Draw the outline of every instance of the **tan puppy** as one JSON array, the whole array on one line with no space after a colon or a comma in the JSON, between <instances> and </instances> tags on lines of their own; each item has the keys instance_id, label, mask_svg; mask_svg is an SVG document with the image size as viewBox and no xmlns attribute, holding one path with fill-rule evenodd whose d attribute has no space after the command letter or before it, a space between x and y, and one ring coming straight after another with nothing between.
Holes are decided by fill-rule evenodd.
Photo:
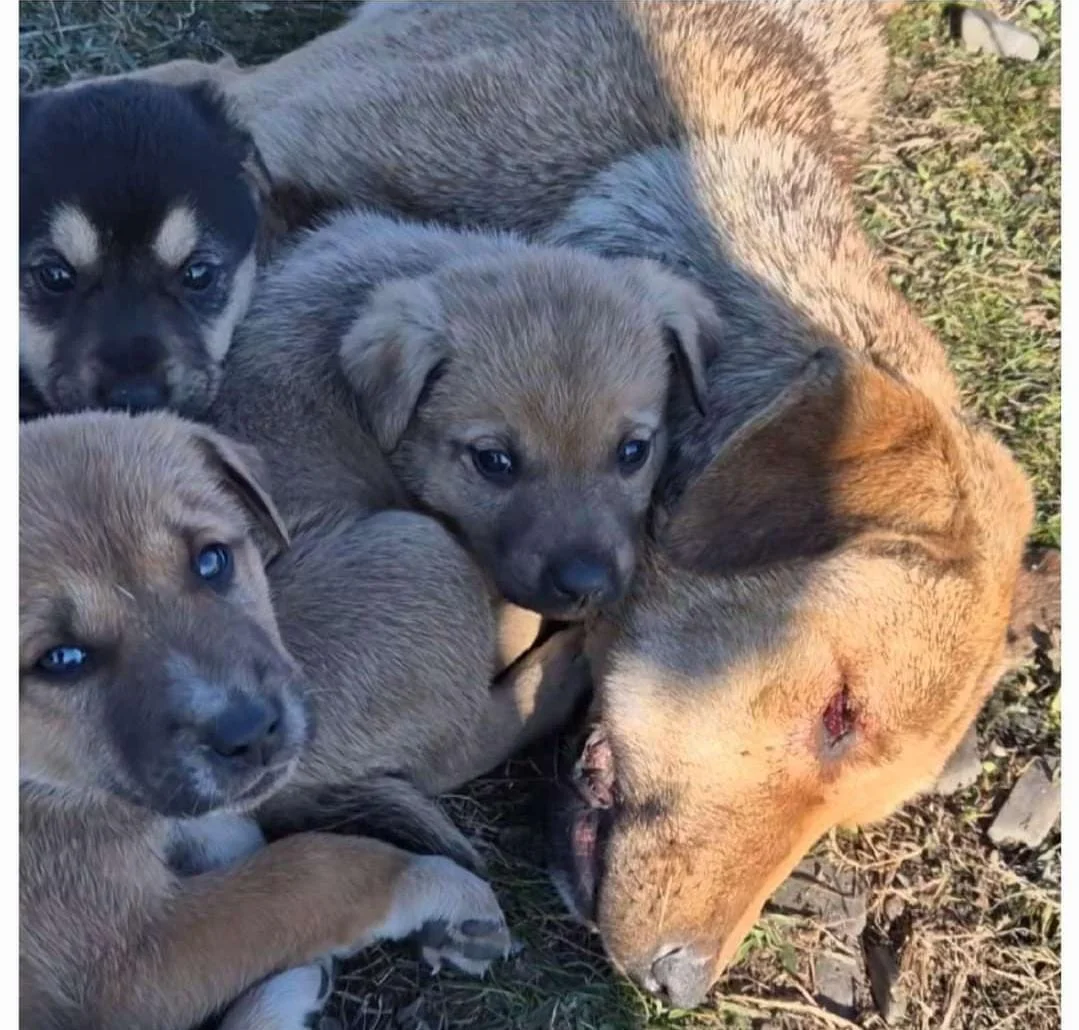
<instances>
[{"instance_id":1,"label":"tan puppy","mask_svg":"<svg viewBox=\"0 0 1079 1030\"><path fill-rule=\"evenodd\" d=\"M300 674L280 638L251 525L258 521L274 536L282 529L250 450L170 416L85 415L42 419L20 429L20 1001L23 1024L36 1027L186 1029L248 992L225 1020L230 1030L298 1030L329 994L326 957L427 928L431 955L477 971L506 950L509 935L489 887L447 859L417 857L375 840L310 833L263 847L258 827L243 815L279 789L296 767L311 730Z\"/></svg>"}]
</instances>

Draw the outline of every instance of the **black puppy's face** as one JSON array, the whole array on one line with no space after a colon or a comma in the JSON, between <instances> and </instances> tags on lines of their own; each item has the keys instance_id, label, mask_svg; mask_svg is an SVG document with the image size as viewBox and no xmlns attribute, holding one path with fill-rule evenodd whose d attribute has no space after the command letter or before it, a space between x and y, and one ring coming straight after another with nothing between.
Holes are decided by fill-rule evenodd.
<instances>
[{"instance_id":1,"label":"black puppy's face","mask_svg":"<svg viewBox=\"0 0 1079 1030\"><path fill-rule=\"evenodd\" d=\"M235 325L246 310L254 281L259 202L249 171L255 155L249 138L230 123L221 100L206 86L177 87L134 81L113 81L26 96L20 102L20 368L40 407L56 412L102 407L143 410L167 407L194 418L204 414L212 400Z\"/></svg>"}]
</instances>

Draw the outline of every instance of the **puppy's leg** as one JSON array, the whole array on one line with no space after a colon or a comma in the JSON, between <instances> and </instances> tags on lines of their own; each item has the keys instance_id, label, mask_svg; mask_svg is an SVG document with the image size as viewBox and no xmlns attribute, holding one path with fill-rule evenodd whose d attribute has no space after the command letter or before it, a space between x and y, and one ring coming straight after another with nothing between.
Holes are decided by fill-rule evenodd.
<instances>
[{"instance_id":1,"label":"puppy's leg","mask_svg":"<svg viewBox=\"0 0 1079 1030\"><path fill-rule=\"evenodd\" d=\"M160 1030L185 1030L233 1000L251 986L284 969L312 965L326 954L345 955L380 940L397 940L421 931L438 936L438 954L424 953L433 961L445 960L474 973L508 952L510 938L499 906L489 885L446 859L414 856L376 840L308 833L273 843L234 867L181 880L140 936L153 945L133 950L108 979L102 998L101 1025Z\"/></svg>"},{"instance_id":2,"label":"puppy's leg","mask_svg":"<svg viewBox=\"0 0 1079 1030\"><path fill-rule=\"evenodd\" d=\"M480 727L459 753L459 761L452 771L451 779L462 783L488 772L524 748L556 730L568 720L577 706L589 692L592 684L587 660L583 652L584 629L574 626L558 631L507 669L491 687ZM451 790L455 784L448 781L441 789Z\"/></svg>"},{"instance_id":3,"label":"puppy's leg","mask_svg":"<svg viewBox=\"0 0 1079 1030\"><path fill-rule=\"evenodd\" d=\"M355 783L335 785L325 784L287 788L264 805L259 812L259 821L272 838L316 830L372 836L417 853L442 855L479 874L485 870L482 859L463 834L432 798L425 795L409 780L393 776L378 776Z\"/></svg>"},{"instance_id":4,"label":"puppy's leg","mask_svg":"<svg viewBox=\"0 0 1079 1030\"><path fill-rule=\"evenodd\" d=\"M303 1030L312 1018L320 1013L330 995L333 981L333 960L327 956L318 962L279 974L248 990L228 1011L216 1030ZM203 817L178 821L173 831L169 854L169 866L179 875L195 875L235 864L267 845L257 821L249 817L228 813L214 813Z\"/></svg>"}]
</instances>

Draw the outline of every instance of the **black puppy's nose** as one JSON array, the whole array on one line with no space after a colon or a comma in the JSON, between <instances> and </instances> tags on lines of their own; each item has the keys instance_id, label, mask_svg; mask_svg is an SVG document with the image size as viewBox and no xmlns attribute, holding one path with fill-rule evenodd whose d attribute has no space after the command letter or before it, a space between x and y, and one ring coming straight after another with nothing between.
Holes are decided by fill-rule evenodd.
<instances>
[{"instance_id":1,"label":"black puppy's nose","mask_svg":"<svg viewBox=\"0 0 1079 1030\"><path fill-rule=\"evenodd\" d=\"M260 766L269 764L280 747L282 709L280 701L262 698L241 698L231 703L228 708L208 724L204 732L204 742L219 756L233 763Z\"/></svg>"},{"instance_id":2,"label":"black puppy's nose","mask_svg":"<svg viewBox=\"0 0 1079 1030\"><path fill-rule=\"evenodd\" d=\"M169 399L165 384L156 379L140 377L132 379L121 380L113 384L104 391L102 401L105 408L125 410L135 413L160 409L166 407Z\"/></svg>"},{"instance_id":3,"label":"black puppy's nose","mask_svg":"<svg viewBox=\"0 0 1079 1030\"><path fill-rule=\"evenodd\" d=\"M556 592L568 600L576 602L589 601L599 603L614 600L617 594L616 573L607 562L590 556L576 555L553 563L549 571L550 580Z\"/></svg>"},{"instance_id":4,"label":"black puppy's nose","mask_svg":"<svg viewBox=\"0 0 1079 1030\"><path fill-rule=\"evenodd\" d=\"M700 955L690 947L662 950L651 965L651 979L654 983L647 986L664 993L671 1007L688 1010L696 1009L704 1002L714 979L712 957Z\"/></svg>"}]
</instances>

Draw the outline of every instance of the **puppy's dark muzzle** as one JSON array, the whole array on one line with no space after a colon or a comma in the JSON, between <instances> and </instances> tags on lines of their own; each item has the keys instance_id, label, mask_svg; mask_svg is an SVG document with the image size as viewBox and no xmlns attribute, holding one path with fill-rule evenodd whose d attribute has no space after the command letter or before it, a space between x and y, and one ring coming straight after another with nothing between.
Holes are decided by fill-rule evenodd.
<instances>
[{"instance_id":1,"label":"puppy's dark muzzle","mask_svg":"<svg viewBox=\"0 0 1079 1030\"><path fill-rule=\"evenodd\" d=\"M256 698L240 697L228 706L222 713L202 727L202 741L220 767L231 772L243 772L262 769L273 765L281 756L287 740L283 725L285 716L281 702L275 698Z\"/></svg>"},{"instance_id":2,"label":"puppy's dark muzzle","mask_svg":"<svg viewBox=\"0 0 1079 1030\"><path fill-rule=\"evenodd\" d=\"M103 408L115 410L127 411L133 414L162 409L168 405L170 398L169 392L163 380L140 378L115 382L102 390L99 399Z\"/></svg>"},{"instance_id":3,"label":"puppy's dark muzzle","mask_svg":"<svg viewBox=\"0 0 1079 1030\"><path fill-rule=\"evenodd\" d=\"M624 586L614 564L600 557L587 554L574 554L569 556L556 559L549 564L544 575L544 584L551 601L551 610L566 618L582 617L605 605L614 603L621 595Z\"/></svg>"}]
</instances>

